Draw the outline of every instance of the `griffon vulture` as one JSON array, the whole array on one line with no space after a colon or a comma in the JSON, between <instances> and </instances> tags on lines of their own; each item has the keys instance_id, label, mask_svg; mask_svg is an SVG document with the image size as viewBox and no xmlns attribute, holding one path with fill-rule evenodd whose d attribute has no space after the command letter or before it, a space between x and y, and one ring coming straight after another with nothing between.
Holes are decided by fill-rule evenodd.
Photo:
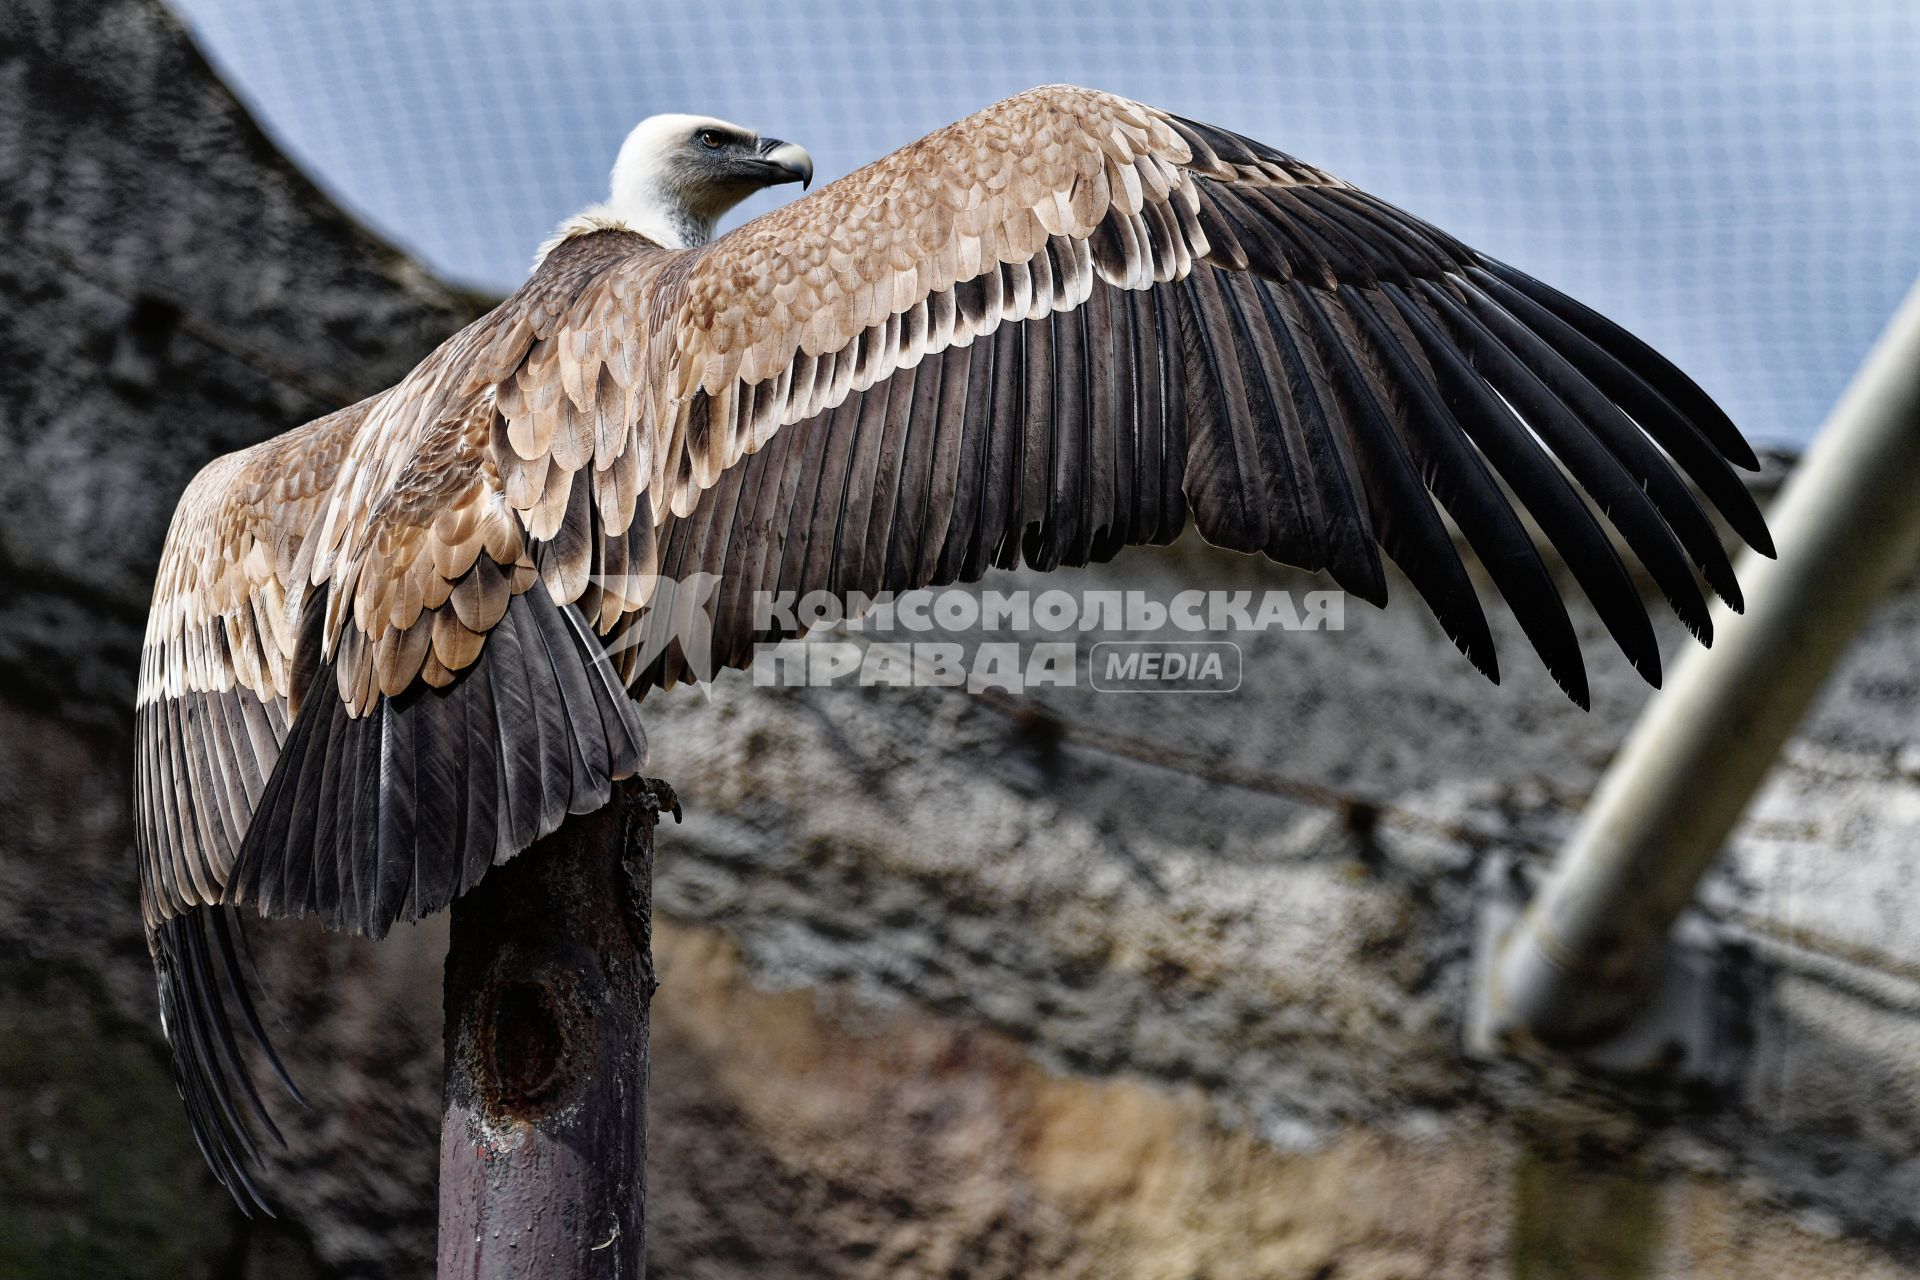
<instances>
[{"instance_id":1,"label":"griffon vulture","mask_svg":"<svg viewBox=\"0 0 1920 1280\"><path fill-rule=\"evenodd\" d=\"M205 467L179 501L158 574L138 684L137 833L143 905L178 1082L206 1157L237 1197L254 1202L252 1114L272 1125L242 1061L234 1018L263 1045L229 911L303 916L373 936L433 912L644 765L636 691L683 675L677 650L640 664L620 640L648 619L650 575L720 574L711 627L720 665L744 665L758 640L747 604L755 591L879 592L978 579L989 567L1082 565L1195 528L1210 543L1322 572L1367 602L1386 600L1382 553L1399 567L1473 665L1497 677L1491 635L1443 512L1484 567L1562 690L1586 704L1583 660L1557 588L1514 499L1563 560L1634 668L1658 682L1656 637L1615 535L1696 637L1710 633L1699 579L1737 609L1739 588L1702 496L1746 543L1770 551L1764 522L1732 468L1756 461L1729 419L1674 365L1594 311L1338 178L1246 137L1101 92L1055 85L1005 100L714 240L715 219L756 189L812 177L805 151L718 120L670 115L643 122L621 148L608 201L565 223L524 285L382 393Z\"/></svg>"}]
</instances>

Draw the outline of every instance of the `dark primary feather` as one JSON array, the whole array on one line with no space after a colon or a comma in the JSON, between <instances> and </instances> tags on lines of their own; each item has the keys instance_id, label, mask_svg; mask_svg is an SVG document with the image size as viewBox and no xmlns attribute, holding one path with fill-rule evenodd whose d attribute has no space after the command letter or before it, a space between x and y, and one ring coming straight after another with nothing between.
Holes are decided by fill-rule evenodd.
<instances>
[{"instance_id":1,"label":"dark primary feather","mask_svg":"<svg viewBox=\"0 0 1920 1280\"><path fill-rule=\"evenodd\" d=\"M1613 356L1670 401L1696 429L1706 436L1724 459L1743 469L1754 470L1759 464L1749 444L1719 406L1685 374L1633 334L1570 297L1497 260L1476 256L1477 265L1554 314Z\"/></svg>"},{"instance_id":2,"label":"dark primary feather","mask_svg":"<svg viewBox=\"0 0 1920 1280\"><path fill-rule=\"evenodd\" d=\"M1418 296L1388 283L1382 290L1406 323L1435 372L1442 399L1454 419L1522 501L1575 576L1628 659L1640 672L1658 680L1658 648L1639 596L1604 531L1554 462L1495 392L1478 375L1443 326ZM1575 681L1584 688L1584 675L1556 673L1564 689Z\"/></svg>"},{"instance_id":3,"label":"dark primary feather","mask_svg":"<svg viewBox=\"0 0 1920 1280\"><path fill-rule=\"evenodd\" d=\"M1371 497L1373 525L1382 546L1407 575L1456 645L1490 680L1499 678L1493 642L1468 576L1410 458L1387 391L1367 373L1355 348L1337 329L1331 309L1313 289L1296 281L1291 288L1291 298L1302 329L1317 346L1338 399L1338 419L1346 423L1361 457L1362 483Z\"/></svg>"},{"instance_id":4,"label":"dark primary feather","mask_svg":"<svg viewBox=\"0 0 1920 1280\"><path fill-rule=\"evenodd\" d=\"M1505 599L1550 673L1574 702L1586 707L1589 697L1579 645L1564 606L1532 538L1496 484L1478 450L1461 435L1440 395L1431 366L1422 359L1418 343L1396 312L1379 297L1345 287L1341 298L1359 325L1367 349L1381 362L1380 376L1396 387L1406 410L1407 446L1424 481L1451 517Z\"/></svg>"},{"instance_id":5,"label":"dark primary feather","mask_svg":"<svg viewBox=\"0 0 1920 1280\"><path fill-rule=\"evenodd\" d=\"M256 1088L234 1032L231 1010L237 1009L252 1042L295 1101L305 1102L272 1048L256 1013L247 978L252 966L244 961L234 939L240 928L228 907L201 908L164 922L149 935L164 1025L172 1051L172 1068L201 1154L244 1211L272 1212L246 1168L260 1160L250 1126L256 1121L276 1142L281 1138Z\"/></svg>"},{"instance_id":6,"label":"dark primary feather","mask_svg":"<svg viewBox=\"0 0 1920 1280\"><path fill-rule=\"evenodd\" d=\"M1712 442L1646 379L1547 309L1484 268L1475 267L1468 274L1492 299L1506 307L1632 418L1669 455L1731 525L1740 538L1763 553L1773 555L1773 544L1753 497ZM1715 581L1717 570L1708 569L1708 578L1732 609L1741 609L1738 585L1728 574L1724 584ZM1733 464L1750 468L1757 464L1748 451L1748 461L1733 455Z\"/></svg>"}]
</instances>

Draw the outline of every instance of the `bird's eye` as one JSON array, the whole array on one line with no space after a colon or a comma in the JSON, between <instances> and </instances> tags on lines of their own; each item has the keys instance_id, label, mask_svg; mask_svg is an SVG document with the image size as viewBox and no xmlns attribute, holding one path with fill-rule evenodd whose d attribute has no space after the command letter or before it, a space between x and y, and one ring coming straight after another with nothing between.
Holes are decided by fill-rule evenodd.
<instances>
[{"instance_id":1,"label":"bird's eye","mask_svg":"<svg viewBox=\"0 0 1920 1280\"><path fill-rule=\"evenodd\" d=\"M718 150L722 144L722 137L716 130L703 130L698 136L701 145L710 150Z\"/></svg>"}]
</instances>

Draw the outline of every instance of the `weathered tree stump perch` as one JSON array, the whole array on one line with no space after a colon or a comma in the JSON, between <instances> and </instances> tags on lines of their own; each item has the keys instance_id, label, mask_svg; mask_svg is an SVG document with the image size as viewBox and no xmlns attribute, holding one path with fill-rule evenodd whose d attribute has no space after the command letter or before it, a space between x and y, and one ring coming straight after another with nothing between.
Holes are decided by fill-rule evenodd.
<instances>
[{"instance_id":1,"label":"weathered tree stump perch","mask_svg":"<svg viewBox=\"0 0 1920 1280\"><path fill-rule=\"evenodd\" d=\"M617 783L612 801L596 813L580 816L501 867L454 903L445 980L445 1056L440 1167L438 1275L466 1280L628 1278L644 1275L644 1217L649 1000L656 985L650 950L652 839L660 805L648 782Z\"/></svg>"}]
</instances>

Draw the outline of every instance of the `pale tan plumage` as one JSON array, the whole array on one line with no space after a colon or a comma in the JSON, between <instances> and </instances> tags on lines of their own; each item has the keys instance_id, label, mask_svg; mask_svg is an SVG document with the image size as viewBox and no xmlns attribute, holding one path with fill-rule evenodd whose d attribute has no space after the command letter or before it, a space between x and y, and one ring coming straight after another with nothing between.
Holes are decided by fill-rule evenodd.
<instances>
[{"instance_id":1,"label":"pale tan plumage","mask_svg":"<svg viewBox=\"0 0 1920 1280\"><path fill-rule=\"evenodd\" d=\"M432 910L642 764L643 741L620 683L672 681L684 654L609 675L598 646L645 618L649 575L720 574L714 629L724 664L750 657L753 590L889 590L976 577L993 563L1080 563L1176 536L1190 514L1212 541L1328 572L1365 599L1385 598L1377 546L1398 562L1474 662L1493 673L1492 640L1433 500L1460 526L1564 688L1585 700L1578 646L1531 541L1492 476L1505 480L1560 549L1630 657L1653 678L1658 664L1644 612L1599 524L1557 468L1577 478L1696 632L1706 625L1693 565L1729 600L1738 594L1716 533L1679 478L1682 472L1756 545L1766 532L1724 460L1752 464L1739 435L1678 370L1585 309L1324 173L1248 140L1107 94L1055 85L1001 102L704 246L666 250L599 208L546 254L525 286L373 399L208 467L184 496L164 553L142 664L139 789L144 903L161 973L188 1102L218 1170L244 1184L245 1129L223 1096L247 1082L220 1046L226 1028L203 937L171 923L191 908L229 901L373 932Z\"/></svg>"}]
</instances>

